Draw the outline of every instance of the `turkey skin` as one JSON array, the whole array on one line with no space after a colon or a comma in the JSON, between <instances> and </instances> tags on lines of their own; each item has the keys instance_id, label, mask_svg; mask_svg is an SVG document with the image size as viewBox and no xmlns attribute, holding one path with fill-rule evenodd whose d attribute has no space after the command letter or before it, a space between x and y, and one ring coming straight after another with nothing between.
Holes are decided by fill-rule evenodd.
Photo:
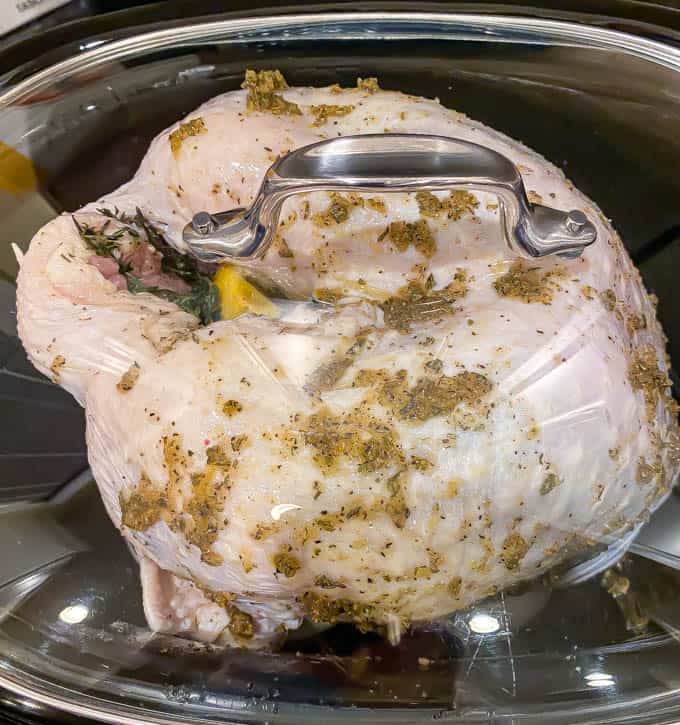
<instances>
[{"instance_id":1,"label":"turkey skin","mask_svg":"<svg viewBox=\"0 0 680 725\"><path fill-rule=\"evenodd\" d=\"M356 88L289 88L278 72L247 72L244 89L215 97L155 139L131 182L72 215L61 215L37 233L21 262L17 298L20 337L35 367L72 393L86 411L89 460L108 513L139 558L147 619L152 629L239 646L269 646L307 619L321 624L347 620L397 639L408 625L438 618L516 583L539 575L577 552L630 534L664 498L679 471L677 411L671 397L663 334L639 275L609 221L553 165L517 142L431 100L380 90L373 79L359 81ZM598 240L577 259L521 260L503 241L498 200L489 193L348 194L317 192L286 201L274 243L264 257L240 271L280 302L275 315L246 314L217 320L212 273L183 261L181 231L196 211L222 211L251 203L269 165L292 149L335 136L385 132L437 134L476 142L506 155L519 167L531 200L565 210L580 209L596 224Z\"/></svg>"}]
</instances>

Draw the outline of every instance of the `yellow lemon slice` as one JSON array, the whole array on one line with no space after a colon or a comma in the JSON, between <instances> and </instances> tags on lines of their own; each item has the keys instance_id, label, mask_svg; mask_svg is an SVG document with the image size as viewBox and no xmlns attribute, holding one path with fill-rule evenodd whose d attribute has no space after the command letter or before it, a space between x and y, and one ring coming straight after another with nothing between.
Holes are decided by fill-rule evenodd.
<instances>
[{"instance_id":1,"label":"yellow lemon slice","mask_svg":"<svg viewBox=\"0 0 680 725\"><path fill-rule=\"evenodd\" d=\"M220 306L222 319L231 319L245 313L252 313L267 316L273 318L278 315L278 307L260 292L232 267L224 264L218 270L213 281L220 294Z\"/></svg>"}]
</instances>

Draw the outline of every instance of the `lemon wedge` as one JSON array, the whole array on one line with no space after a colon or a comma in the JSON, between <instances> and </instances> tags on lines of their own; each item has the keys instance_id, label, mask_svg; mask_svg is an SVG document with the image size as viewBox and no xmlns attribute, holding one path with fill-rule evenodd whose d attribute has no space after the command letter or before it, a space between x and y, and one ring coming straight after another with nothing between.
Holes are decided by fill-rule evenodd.
<instances>
[{"instance_id":1,"label":"lemon wedge","mask_svg":"<svg viewBox=\"0 0 680 725\"><path fill-rule=\"evenodd\" d=\"M252 313L274 318L278 316L278 308L271 301L244 278L234 267L223 265L218 269L213 281L220 294L220 309L222 319L232 319L246 313Z\"/></svg>"}]
</instances>

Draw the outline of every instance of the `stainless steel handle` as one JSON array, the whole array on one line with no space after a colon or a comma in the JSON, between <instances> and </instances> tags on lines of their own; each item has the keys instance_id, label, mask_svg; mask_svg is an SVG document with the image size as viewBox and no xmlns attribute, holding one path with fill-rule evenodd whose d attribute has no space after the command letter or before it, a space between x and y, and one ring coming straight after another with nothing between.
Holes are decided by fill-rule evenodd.
<instances>
[{"instance_id":1,"label":"stainless steel handle","mask_svg":"<svg viewBox=\"0 0 680 725\"><path fill-rule=\"evenodd\" d=\"M498 196L503 232L508 243L515 252L524 257L540 257L553 254L574 258L596 240L596 228L579 209L566 212L529 202L519 171L509 159L493 150L470 142L448 137L413 134L376 134L339 137L300 148L277 160L270 168L251 207L213 214L200 211L184 229L183 240L195 257L208 262L227 260L245 262L262 256L270 245L276 231L282 204L288 196L315 191L393 192L438 191L459 188L492 192Z\"/></svg>"}]
</instances>

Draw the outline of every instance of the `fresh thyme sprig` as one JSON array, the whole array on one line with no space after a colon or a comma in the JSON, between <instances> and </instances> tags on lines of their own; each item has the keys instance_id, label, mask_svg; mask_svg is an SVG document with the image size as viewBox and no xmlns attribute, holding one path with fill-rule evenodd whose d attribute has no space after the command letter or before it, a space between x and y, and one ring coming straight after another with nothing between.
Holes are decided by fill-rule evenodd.
<instances>
[{"instance_id":1,"label":"fresh thyme sprig","mask_svg":"<svg viewBox=\"0 0 680 725\"><path fill-rule=\"evenodd\" d=\"M194 315L205 325L219 319L219 292L209 277L200 273L196 260L175 250L167 241L161 231L145 217L138 207L134 216L124 213L115 206L113 210L102 208L96 211L107 217L107 221L98 229L88 224L82 224L73 216L73 221L82 240L98 256L110 257L118 263L120 273L126 277L128 291L134 294L146 292L175 303L182 309ZM176 276L190 285L190 291L183 293L144 284L140 278L132 274L130 264L123 261L119 243L126 233L138 241L143 235L148 243L161 253L161 271L167 274ZM106 233L111 220L115 220L125 225L114 232Z\"/></svg>"},{"instance_id":2,"label":"fresh thyme sprig","mask_svg":"<svg viewBox=\"0 0 680 725\"><path fill-rule=\"evenodd\" d=\"M98 229L87 224L80 224L74 215L72 218L80 236L87 246L98 256L102 256L111 257L115 259L114 252L119 251L119 241L124 235L126 230L122 228L115 231L110 234L105 233L111 221L106 222Z\"/></svg>"},{"instance_id":3,"label":"fresh thyme sprig","mask_svg":"<svg viewBox=\"0 0 680 725\"><path fill-rule=\"evenodd\" d=\"M137 277L127 272L126 277L129 291L133 293L147 292L174 303L182 309L198 318L204 326L219 319L219 294L216 287L208 277L201 277L191 288L189 292L183 293L151 286L147 286Z\"/></svg>"}]
</instances>

